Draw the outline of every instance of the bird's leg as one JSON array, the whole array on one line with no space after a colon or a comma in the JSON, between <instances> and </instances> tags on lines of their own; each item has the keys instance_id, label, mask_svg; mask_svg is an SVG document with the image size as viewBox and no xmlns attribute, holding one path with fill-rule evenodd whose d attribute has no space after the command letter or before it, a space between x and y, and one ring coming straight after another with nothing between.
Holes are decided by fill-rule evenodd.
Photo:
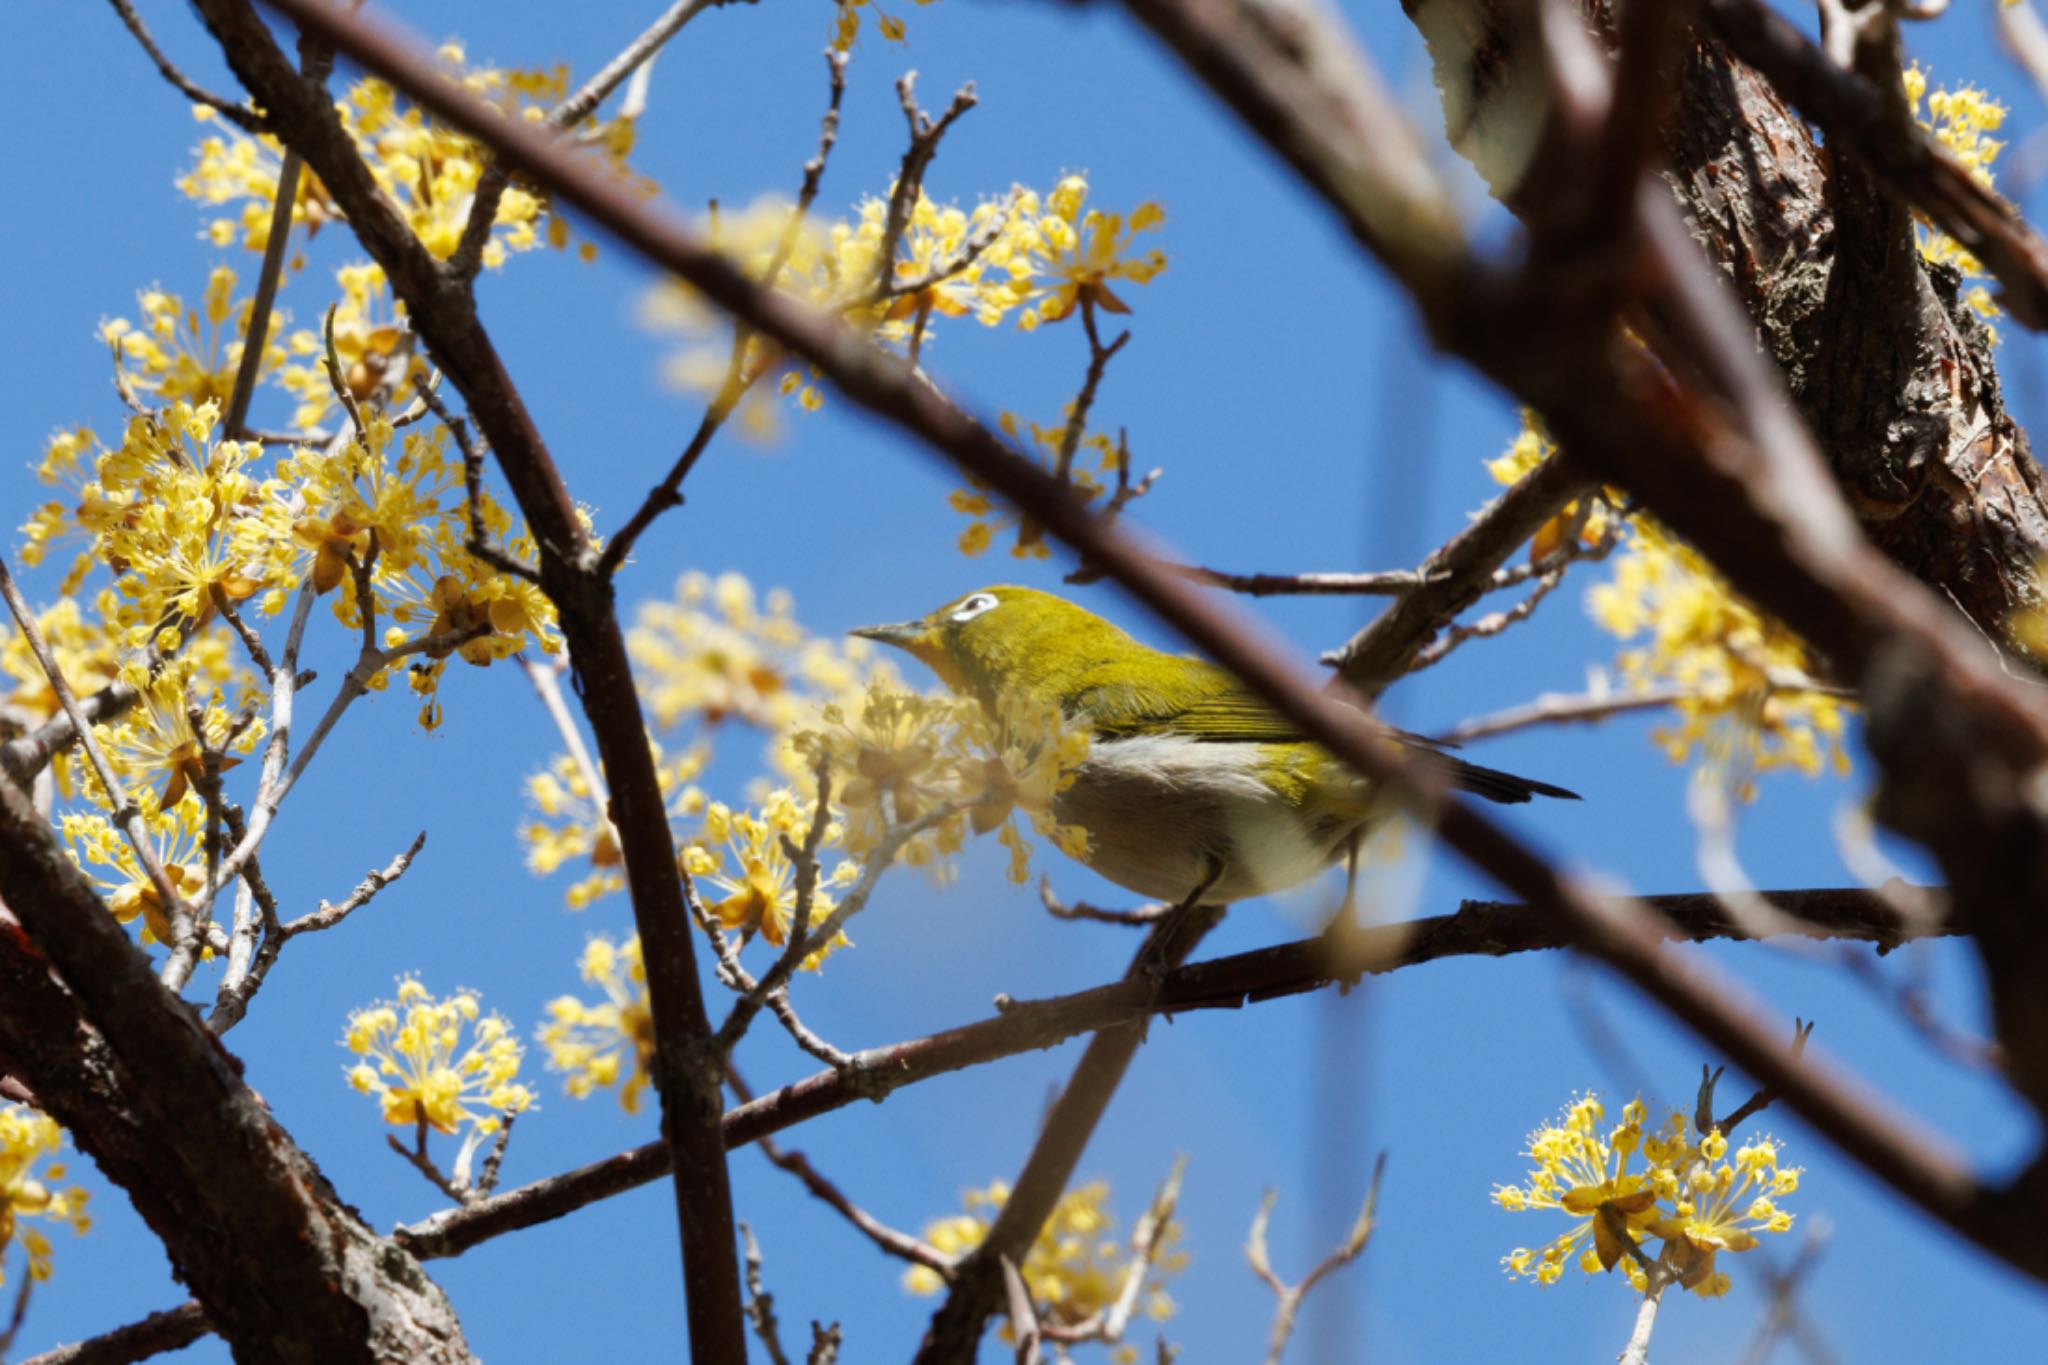
<instances>
[{"instance_id":1,"label":"bird's leg","mask_svg":"<svg viewBox=\"0 0 2048 1365\"><path fill-rule=\"evenodd\" d=\"M1151 980L1156 990L1178 955L1167 946L1176 943L1203 906L1203 898L1221 878L1225 869L1221 860L1210 854L1202 879L1185 898L1158 921L1133 966L1131 976L1141 975ZM1212 914L1207 916L1203 928L1214 918ZM1213 907L1214 912L1220 914L1220 907Z\"/></svg>"},{"instance_id":2,"label":"bird's leg","mask_svg":"<svg viewBox=\"0 0 2048 1365\"><path fill-rule=\"evenodd\" d=\"M1355 918L1355 900L1364 834L1362 827L1353 832L1347 840L1345 857L1346 873L1346 885L1338 916L1347 921Z\"/></svg>"}]
</instances>

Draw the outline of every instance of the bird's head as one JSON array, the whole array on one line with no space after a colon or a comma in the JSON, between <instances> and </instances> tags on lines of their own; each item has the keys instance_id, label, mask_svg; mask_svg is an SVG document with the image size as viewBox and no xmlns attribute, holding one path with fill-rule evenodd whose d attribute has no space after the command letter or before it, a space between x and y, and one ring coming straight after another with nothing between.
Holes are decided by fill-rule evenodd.
<instances>
[{"instance_id":1,"label":"bird's head","mask_svg":"<svg viewBox=\"0 0 2048 1365\"><path fill-rule=\"evenodd\" d=\"M979 589L951 601L920 618L897 624L859 628L850 633L901 648L929 666L955 692L989 699L1008 692L1062 703L1093 664L1141 648L1118 628L1082 608L1053 594L1018 586L1000 585Z\"/></svg>"}]
</instances>

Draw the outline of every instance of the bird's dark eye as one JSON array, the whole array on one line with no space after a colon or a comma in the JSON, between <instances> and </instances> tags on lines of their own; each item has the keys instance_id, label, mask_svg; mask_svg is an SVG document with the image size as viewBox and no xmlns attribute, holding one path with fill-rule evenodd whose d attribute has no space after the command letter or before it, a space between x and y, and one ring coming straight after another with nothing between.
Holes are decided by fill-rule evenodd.
<instances>
[{"instance_id":1,"label":"bird's dark eye","mask_svg":"<svg viewBox=\"0 0 2048 1365\"><path fill-rule=\"evenodd\" d=\"M995 608L999 603L999 599L992 593L981 592L972 594L962 601L949 615L950 621L957 624L963 624Z\"/></svg>"}]
</instances>

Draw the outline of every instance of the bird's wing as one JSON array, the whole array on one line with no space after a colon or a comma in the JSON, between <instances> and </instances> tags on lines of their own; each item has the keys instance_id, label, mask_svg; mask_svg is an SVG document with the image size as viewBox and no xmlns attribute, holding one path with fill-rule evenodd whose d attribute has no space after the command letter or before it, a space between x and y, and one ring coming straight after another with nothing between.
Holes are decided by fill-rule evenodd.
<instances>
[{"instance_id":1,"label":"bird's wing","mask_svg":"<svg viewBox=\"0 0 2048 1365\"><path fill-rule=\"evenodd\" d=\"M1198 741L1253 743L1291 743L1303 740L1299 730L1243 685L1232 673L1204 662L1179 674L1175 692L1170 696L1163 690L1123 679L1088 686L1073 699L1072 710L1089 721L1099 736L1119 739L1167 732ZM1470 763L1445 752L1454 746L1391 727L1380 727L1383 738L1430 754L1448 765L1454 785L1497 802L1522 803L1537 795L1577 800L1576 792Z\"/></svg>"},{"instance_id":2,"label":"bird's wing","mask_svg":"<svg viewBox=\"0 0 2048 1365\"><path fill-rule=\"evenodd\" d=\"M1228 672L1211 664L1186 661L1186 668L1178 673L1173 692L1127 680L1106 681L1083 689L1074 699L1071 710L1089 721L1099 735L1117 738L1169 732L1198 741L1281 743L1301 740L1299 731Z\"/></svg>"}]
</instances>

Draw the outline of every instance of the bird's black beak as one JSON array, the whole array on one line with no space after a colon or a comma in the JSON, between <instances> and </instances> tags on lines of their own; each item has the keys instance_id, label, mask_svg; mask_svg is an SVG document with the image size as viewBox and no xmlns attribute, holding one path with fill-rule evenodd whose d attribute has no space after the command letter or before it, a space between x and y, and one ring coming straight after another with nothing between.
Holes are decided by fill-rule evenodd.
<instances>
[{"instance_id":1,"label":"bird's black beak","mask_svg":"<svg viewBox=\"0 0 2048 1365\"><path fill-rule=\"evenodd\" d=\"M923 620L863 627L852 629L848 633L854 636L907 649L924 634L925 628Z\"/></svg>"}]
</instances>

